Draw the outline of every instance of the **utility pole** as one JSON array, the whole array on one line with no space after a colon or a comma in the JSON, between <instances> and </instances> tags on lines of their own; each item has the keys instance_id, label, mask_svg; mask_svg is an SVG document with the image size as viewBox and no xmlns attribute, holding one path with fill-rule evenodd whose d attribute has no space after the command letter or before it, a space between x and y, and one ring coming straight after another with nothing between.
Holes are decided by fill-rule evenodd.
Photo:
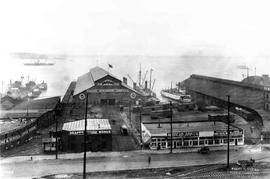
<instances>
[{"instance_id":1,"label":"utility pole","mask_svg":"<svg viewBox=\"0 0 270 179\"><path fill-rule=\"evenodd\" d=\"M55 134L56 142L56 159L58 159L58 135L57 137L58 133L57 131L58 129L58 119L56 115L56 112L54 112L54 119L56 123L56 129L54 130L56 130Z\"/></svg>"},{"instance_id":2,"label":"utility pole","mask_svg":"<svg viewBox=\"0 0 270 179\"><path fill-rule=\"evenodd\" d=\"M142 131L141 127L143 126L141 126L142 120L142 116L141 111L142 113L142 108L140 108L140 117L139 115L140 122L140 126L139 124L140 128L140 143L141 141L140 146L142 150Z\"/></svg>"},{"instance_id":3,"label":"utility pole","mask_svg":"<svg viewBox=\"0 0 270 179\"><path fill-rule=\"evenodd\" d=\"M139 77L139 86L143 85L141 83L141 72L142 74L141 69L141 64L140 64Z\"/></svg>"},{"instance_id":4,"label":"utility pole","mask_svg":"<svg viewBox=\"0 0 270 179\"><path fill-rule=\"evenodd\" d=\"M151 67L150 71L150 75L149 88L151 90L152 83L151 85L152 82L152 78L151 80L152 76L152 73L153 69Z\"/></svg>"},{"instance_id":5,"label":"utility pole","mask_svg":"<svg viewBox=\"0 0 270 179\"><path fill-rule=\"evenodd\" d=\"M131 100L129 103L129 116L130 126L132 127L131 113Z\"/></svg>"},{"instance_id":6,"label":"utility pole","mask_svg":"<svg viewBox=\"0 0 270 179\"><path fill-rule=\"evenodd\" d=\"M228 103L227 101L228 109L228 116L227 120L228 118L227 122L228 124L227 131L227 169L229 169L229 157L230 151L229 153L230 147L230 97L228 94L227 98L228 96Z\"/></svg>"},{"instance_id":7,"label":"utility pole","mask_svg":"<svg viewBox=\"0 0 270 179\"><path fill-rule=\"evenodd\" d=\"M170 149L170 153L172 153L173 147L172 148L173 144L172 131L172 101L170 101L170 115L171 113L170 117L171 115L170 125L171 139L170 137L171 144Z\"/></svg>"},{"instance_id":8,"label":"utility pole","mask_svg":"<svg viewBox=\"0 0 270 179\"><path fill-rule=\"evenodd\" d=\"M88 100L88 92L86 92L86 98L85 113L85 121L84 136L84 153L83 168L83 179L87 178L86 177L86 150L87 144L86 146L87 140L87 116Z\"/></svg>"}]
</instances>

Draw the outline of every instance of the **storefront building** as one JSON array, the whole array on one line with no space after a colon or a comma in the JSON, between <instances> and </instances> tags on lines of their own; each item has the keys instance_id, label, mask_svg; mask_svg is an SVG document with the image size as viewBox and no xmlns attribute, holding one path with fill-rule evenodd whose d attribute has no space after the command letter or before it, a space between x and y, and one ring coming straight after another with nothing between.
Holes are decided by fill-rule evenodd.
<instances>
[{"instance_id":1,"label":"storefront building","mask_svg":"<svg viewBox=\"0 0 270 179\"><path fill-rule=\"evenodd\" d=\"M112 130L108 119L87 119L87 143L86 147L87 151L111 151L112 149ZM78 120L80 121L69 122L64 124L62 128L62 137L61 141L62 145L62 150L66 152L83 152L84 150L84 132L85 120Z\"/></svg>"},{"instance_id":2,"label":"storefront building","mask_svg":"<svg viewBox=\"0 0 270 179\"><path fill-rule=\"evenodd\" d=\"M204 146L218 146L227 145L227 124L222 122L211 122L208 121L204 122L180 123L173 123L173 133L172 131L173 139L173 143L172 141L173 148L201 147ZM142 124L142 139L145 144L149 145L150 149L163 149L170 148L171 144L170 140L171 138L170 124L160 124L160 128L157 124ZM244 132L241 128L231 125L230 128L230 145L244 145Z\"/></svg>"}]
</instances>

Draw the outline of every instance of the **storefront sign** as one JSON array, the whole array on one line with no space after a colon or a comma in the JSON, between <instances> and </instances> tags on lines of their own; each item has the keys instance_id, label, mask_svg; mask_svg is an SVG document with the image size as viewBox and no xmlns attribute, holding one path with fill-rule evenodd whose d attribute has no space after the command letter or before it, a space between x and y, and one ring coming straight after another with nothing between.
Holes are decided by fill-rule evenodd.
<instances>
[{"instance_id":1,"label":"storefront sign","mask_svg":"<svg viewBox=\"0 0 270 179\"><path fill-rule=\"evenodd\" d=\"M227 136L227 131L215 131L214 134L214 136ZM242 132L237 130L238 131L230 131L230 136L242 136Z\"/></svg>"},{"instance_id":2,"label":"storefront sign","mask_svg":"<svg viewBox=\"0 0 270 179\"><path fill-rule=\"evenodd\" d=\"M210 137L214 136L214 131L200 131L199 134L200 137Z\"/></svg>"},{"instance_id":3,"label":"storefront sign","mask_svg":"<svg viewBox=\"0 0 270 179\"><path fill-rule=\"evenodd\" d=\"M93 131L87 131L87 134L109 134L112 132L109 130L97 130ZM84 133L84 131L70 131L70 133L68 134L73 135L83 135Z\"/></svg>"},{"instance_id":4,"label":"storefront sign","mask_svg":"<svg viewBox=\"0 0 270 179\"><path fill-rule=\"evenodd\" d=\"M173 132L173 136L176 137L198 137L199 136L199 132ZM167 136L171 136L171 134L169 133L167 133Z\"/></svg>"},{"instance_id":5,"label":"storefront sign","mask_svg":"<svg viewBox=\"0 0 270 179\"><path fill-rule=\"evenodd\" d=\"M130 92L126 89L91 89L86 91L89 93L98 93L113 92Z\"/></svg>"}]
</instances>

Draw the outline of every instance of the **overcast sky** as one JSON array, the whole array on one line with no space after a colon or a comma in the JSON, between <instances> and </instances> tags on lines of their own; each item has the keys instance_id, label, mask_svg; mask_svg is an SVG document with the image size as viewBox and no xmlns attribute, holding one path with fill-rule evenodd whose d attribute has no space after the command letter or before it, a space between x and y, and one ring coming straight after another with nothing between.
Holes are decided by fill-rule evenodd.
<instances>
[{"instance_id":1,"label":"overcast sky","mask_svg":"<svg viewBox=\"0 0 270 179\"><path fill-rule=\"evenodd\" d=\"M155 66L155 72L157 76L163 76L168 84L171 78L181 81L179 76L186 77L193 73L197 73L239 80L244 72L228 71L236 68L237 64L245 64L253 69L257 67L258 74L269 73L270 59L270 20L269 0L256 0L252 1L246 0L188 0L184 1L178 0L173 1L167 0L162 1L158 0L87 0L83 1L77 0L48 0L44 1L34 0L9 0L0 3L0 60L1 66L0 79L17 78L22 75L32 74L36 76L42 74L42 78L46 75L61 71L70 77L62 77L68 81L75 78L97 64L95 59L91 59L91 63L85 59L81 61L74 59L66 65L62 63L49 70L37 68L26 68L20 63L11 59L9 54L13 52L26 52L56 54L74 54L81 55L98 54L138 55L163 56L178 55L235 56L244 57L221 61L214 66L215 60L205 61L199 58L191 61L175 58L163 63L157 60L167 61L167 58L148 60L144 58L138 60L126 58L131 62L124 62L125 58L100 60L100 66L105 67L108 62L114 64L114 72L122 76L128 72L135 74L138 70L139 63L148 68ZM170 77L165 75L174 72Z\"/></svg>"},{"instance_id":2,"label":"overcast sky","mask_svg":"<svg viewBox=\"0 0 270 179\"><path fill-rule=\"evenodd\" d=\"M10 0L2 2L0 7L1 37L0 47L6 51L20 51L50 53L97 54L132 54L155 55L179 55L183 50L195 47L207 46L209 48L214 48L223 49L227 52L231 52L243 55L261 55L268 53L270 45L270 30L269 19L270 15L269 6L269 1L229 0L188 0L184 1L178 0L172 1L168 0L164 1L156 0L114 0L110 1L102 0L91 1L87 0L83 1L77 0L72 1L68 0L48 0L44 1L34 0Z\"/></svg>"}]
</instances>

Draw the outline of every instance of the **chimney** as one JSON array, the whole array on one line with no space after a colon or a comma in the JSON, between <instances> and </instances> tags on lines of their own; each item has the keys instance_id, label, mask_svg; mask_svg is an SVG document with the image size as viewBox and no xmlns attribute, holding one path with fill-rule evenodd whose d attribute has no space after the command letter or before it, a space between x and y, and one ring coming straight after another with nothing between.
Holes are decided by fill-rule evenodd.
<instances>
[{"instance_id":1,"label":"chimney","mask_svg":"<svg viewBox=\"0 0 270 179\"><path fill-rule=\"evenodd\" d=\"M146 80L145 83L145 91L147 89L147 85L148 85Z\"/></svg>"},{"instance_id":2,"label":"chimney","mask_svg":"<svg viewBox=\"0 0 270 179\"><path fill-rule=\"evenodd\" d=\"M268 74L264 74L262 75L263 81L267 81L269 79L269 75Z\"/></svg>"},{"instance_id":3,"label":"chimney","mask_svg":"<svg viewBox=\"0 0 270 179\"><path fill-rule=\"evenodd\" d=\"M133 89L137 90L136 89L136 83L134 81L133 85Z\"/></svg>"},{"instance_id":4,"label":"chimney","mask_svg":"<svg viewBox=\"0 0 270 179\"><path fill-rule=\"evenodd\" d=\"M127 85L127 78L125 77L123 77L123 83Z\"/></svg>"}]
</instances>

